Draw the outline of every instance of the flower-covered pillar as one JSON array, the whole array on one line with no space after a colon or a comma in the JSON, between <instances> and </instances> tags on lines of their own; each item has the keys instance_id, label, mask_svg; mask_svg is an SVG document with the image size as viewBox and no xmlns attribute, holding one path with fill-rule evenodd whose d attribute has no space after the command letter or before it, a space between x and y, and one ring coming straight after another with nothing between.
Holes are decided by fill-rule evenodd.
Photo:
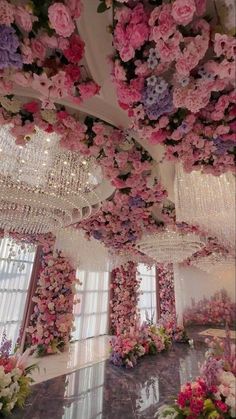
<instances>
[{"instance_id":1,"label":"flower-covered pillar","mask_svg":"<svg viewBox=\"0 0 236 419\"><path fill-rule=\"evenodd\" d=\"M174 279L173 264L157 264L157 274L158 288L159 296L160 314L160 318L168 315L176 315L175 298L175 290Z\"/></svg>"},{"instance_id":2,"label":"flower-covered pillar","mask_svg":"<svg viewBox=\"0 0 236 419\"><path fill-rule=\"evenodd\" d=\"M54 240L44 241L41 257L41 267L39 272L35 294L32 299L34 303L33 313L30 318L29 326L27 329L28 334L27 338L29 343L33 345L37 345L37 351L40 356L49 353L55 353L64 348L69 343L73 320L73 309L76 278L76 274L75 270L72 266L69 259L58 252L53 252Z\"/></svg>"},{"instance_id":3,"label":"flower-covered pillar","mask_svg":"<svg viewBox=\"0 0 236 419\"><path fill-rule=\"evenodd\" d=\"M111 277L111 298L110 302L111 308L110 314L111 320L111 333L116 334L135 326L139 318L138 305L138 301L139 289L140 281L137 275L137 266L134 262L129 262L119 267L114 269L113 269Z\"/></svg>"}]
</instances>

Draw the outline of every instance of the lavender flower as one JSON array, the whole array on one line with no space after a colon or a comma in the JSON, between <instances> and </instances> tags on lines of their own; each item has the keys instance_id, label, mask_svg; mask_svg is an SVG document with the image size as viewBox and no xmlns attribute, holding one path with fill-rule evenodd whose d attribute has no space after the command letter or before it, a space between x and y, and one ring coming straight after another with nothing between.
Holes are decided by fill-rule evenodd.
<instances>
[{"instance_id":1,"label":"lavender flower","mask_svg":"<svg viewBox=\"0 0 236 419\"><path fill-rule=\"evenodd\" d=\"M152 76L147 79L147 85L143 91L142 100L146 114L151 120L155 120L164 114L168 114L168 113L172 112L173 108L172 94L170 93L167 82L163 78Z\"/></svg>"},{"instance_id":2,"label":"lavender flower","mask_svg":"<svg viewBox=\"0 0 236 419\"><path fill-rule=\"evenodd\" d=\"M215 138L213 138L213 142L216 148L215 153L217 155L224 155L228 150L233 149L233 148L235 145L235 143L231 141L224 141L219 137Z\"/></svg>"},{"instance_id":3,"label":"lavender flower","mask_svg":"<svg viewBox=\"0 0 236 419\"><path fill-rule=\"evenodd\" d=\"M94 230L92 234L93 236L96 240L100 240L102 237L102 233L100 231L96 230Z\"/></svg>"},{"instance_id":4,"label":"lavender flower","mask_svg":"<svg viewBox=\"0 0 236 419\"><path fill-rule=\"evenodd\" d=\"M136 208L140 208L145 206L145 201L139 196L135 196L137 197L130 197L128 202L130 207Z\"/></svg>"},{"instance_id":5,"label":"lavender flower","mask_svg":"<svg viewBox=\"0 0 236 419\"><path fill-rule=\"evenodd\" d=\"M217 384L217 380L219 373L222 369L222 360L218 360L213 357L209 357L204 363L201 368L201 373L208 387L210 387L213 385Z\"/></svg>"},{"instance_id":6,"label":"lavender flower","mask_svg":"<svg viewBox=\"0 0 236 419\"><path fill-rule=\"evenodd\" d=\"M0 69L12 67L17 68L22 68L23 62L22 64L22 59L21 54L17 53L17 49L19 46L19 41L15 31L12 27L9 27L5 25L0 25Z\"/></svg>"},{"instance_id":7,"label":"lavender flower","mask_svg":"<svg viewBox=\"0 0 236 419\"><path fill-rule=\"evenodd\" d=\"M12 341L7 339L5 330L3 333L1 342L0 347L0 358L8 358L10 356L11 352L12 345Z\"/></svg>"}]
</instances>

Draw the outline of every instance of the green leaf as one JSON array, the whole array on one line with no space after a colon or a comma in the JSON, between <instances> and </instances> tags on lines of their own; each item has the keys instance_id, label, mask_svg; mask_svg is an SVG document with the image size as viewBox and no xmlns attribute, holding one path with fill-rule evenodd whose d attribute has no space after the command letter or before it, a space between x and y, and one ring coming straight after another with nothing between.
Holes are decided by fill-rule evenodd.
<instances>
[{"instance_id":1,"label":"green leaf","mask_svg":"<svg viewBox=\"0 0 236 419\"><path fill-rule=\"evenodd\" d=\"M100 13L102 13L108 10L108 8L105 3L104 1L104 3L100 3L97 8L97 12Z\"/></svg>"}]
</instances>

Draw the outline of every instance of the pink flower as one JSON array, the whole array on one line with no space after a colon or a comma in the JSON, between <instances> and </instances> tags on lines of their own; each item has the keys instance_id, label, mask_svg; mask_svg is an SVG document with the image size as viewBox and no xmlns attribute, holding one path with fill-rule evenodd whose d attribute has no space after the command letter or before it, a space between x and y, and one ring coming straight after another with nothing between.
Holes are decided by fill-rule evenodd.
<instances>
[{"instance_id":1,"label":"pink flower","mask_svg":"<svg viewBox=\"0 0 236 419\"><path fill-rule=\"evenodd\" d=\"M38 39L47 47L51 49L56 49L58 46L58 41L56 37L57 36L48 36L48 34L44 33L40 35Z\"/></svg>"},{"instance_id":2,"label":"pink flower","mask_svg":"<svg viewBox=\"0 0 236 419\"><path fill-rule=\"evenodd\" d=\"M91 81L83 83L81 83L78 87L78 89L82 99L83 100L90 98L95 95L99 93L100 87L95 82Z\"/></svg>"},{"instance_id":3,"label":"pink flower","mask_svg":"<svg viewBox=\"0 0 236 419\"><path fill-rule=\"evenodd\" d=\"M79 67L72 64L70 64L65 67L65 71L67 76L71 81L72 83L77 82L79 81L81 74L80 68Z\"/></svg>"},{"instance_id":4,"label":"pink flower","mask_svg":"<svg viewBox=\"0 0 236 419\"><path fill-rule=\"evenodd\" d=\"M29 73L25 72L17 72L15 73L14 74L14 82L19 85L23 87L26 87L30 85L32 81L32 77Z\"/></svg>"},{"instance_id":5,"label":"pink flower","mask_svg":"<svg viewBox=\"0 0 236 419\"><path fill-rule=\"evenodd\" d=\"M56 2L48 8L48 15L51 26L56 32L59 35L65 37L69 37L74 32L75 28L70 12L70 10L64 4Z\"/></svg>"},{"instance_id":6,"label":"pink flower","mask_svg":"<svg viewBox=\"0 0 236 419\"><path fill-rule=\"evenodd\" d=\"M38 75L34 73L33 75L32 88L38 91L44 96L48 96L49 94L49 90L52 85L52 84L51 80L47 77L46 73L41 74L43 75Z\"/></svg>"},{"instance_id":7,"label":"pink flower","mask_svg":"<svg viewBox=\"0 0 236 419\"><path fill-rule=\"evenodd\" d=\"M79 35L75 34L73 34L69 40L69 47L65 50L63 52L68 61L74 64L76 64L83 58L84 52L84 48L85 44L84 43L81 39Z\"/></svg>"},{"instance_id":8,"label":"pink flower","mask_svg":"<svg viewBox=\"0 0 236 419\"><path fill-rule=\"evenodd\" d=\"M158 130L160 131L153 131L152 135L151 136L150 143L154 144L158 144L163 142L166 138L166 133L164 131Z\"/></svg>"},{"instance_id":9,"label":"pink flower","mask_svg":"<svg viewBox=\"0 0 236 419\"><path fill-rule=\"evenodd\" d=\"M46 48L42 42L36 38L33 38L31 41L32 55L33 53L34 58L37 58L42 61L45 57L46 53Z\"/></svg>"},{"instance_id":10,"label":"pink flower","mask_svg":"<svg viewBox=\"0 0 236 419\"><path fill-rule=\"evenodd\" d=\"M192 21L195 11L196 13L196 8L194 0L175 0L172 6L172 15L175 21L179 24L184 26L188 24Z\"/></svg>"},{"instance_id":11,"label":"pink flower","mask_svg":"<svg viewBox=\"0 0 236 419\"><path fill-rule=\"evenodd\" d=\"M68 8L70 11L73 18L74 19L76 19L80 17L83 7L81 0L65 0L65 3Z\"/></svg>"},{"instance_id":12,"label":"pink flower","mask_svg":"<svg viewBox=\"0 0 236 419\"><path fill-rule=\"evenodd\" d=\"M15 15L15 20L16 24L18 27L26 32L30 32L32 30L32 26L33 22L38 20L38 19L27 11L25 7L20 6L16 6L15 9L14 13Z\"/></svg>"},{"instance_id":13,"label":"pink flower","mask_svg":"<svg viewBox=\"0 0 236 419\"><path fill-rule=\"evenodd\" d=\"M6 25L9 26L14 22L14 8L12 4L5 0L0 0L0 24Z\"/></svg>"},{"instance_id":14,"label":"pink flower","mask_svg":"<svg viewBox=\"0 0 236 419\"><path fill-rule=\"evenodd\" d=\"M206 6L207 0L195 0L196 9L196 13L198 16L202 16L205 12L206 10Z\"/></svg>"},{"instance_id":15,"label":"pink flower","mask_svg":"<svg viewBox=\"0 0 236 419\"><path fill-rule=\"evenodd\" d=\"M27 45L22 43L20 47L22 58L23 63L26 64L32 64L33 60L33 58L32 49Z\"/></svg>"}]
</instances>

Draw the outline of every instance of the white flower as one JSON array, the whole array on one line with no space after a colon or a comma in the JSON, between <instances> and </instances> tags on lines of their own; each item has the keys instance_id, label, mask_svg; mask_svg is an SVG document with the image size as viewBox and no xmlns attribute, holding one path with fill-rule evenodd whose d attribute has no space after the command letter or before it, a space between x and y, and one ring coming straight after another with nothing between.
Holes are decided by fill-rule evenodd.
<instances>
[{"instance_id":1,"label":"white flower","mask_svg":"<svg viewBox=\"0 0 236 419\"><path fill-rule=\"evenodd\" d=\"M162 405L158 410L155 415L156 418L161 419L174 419L178 416L178 412L172 407L167 405Z\"/></svg>"}]
</instances>

